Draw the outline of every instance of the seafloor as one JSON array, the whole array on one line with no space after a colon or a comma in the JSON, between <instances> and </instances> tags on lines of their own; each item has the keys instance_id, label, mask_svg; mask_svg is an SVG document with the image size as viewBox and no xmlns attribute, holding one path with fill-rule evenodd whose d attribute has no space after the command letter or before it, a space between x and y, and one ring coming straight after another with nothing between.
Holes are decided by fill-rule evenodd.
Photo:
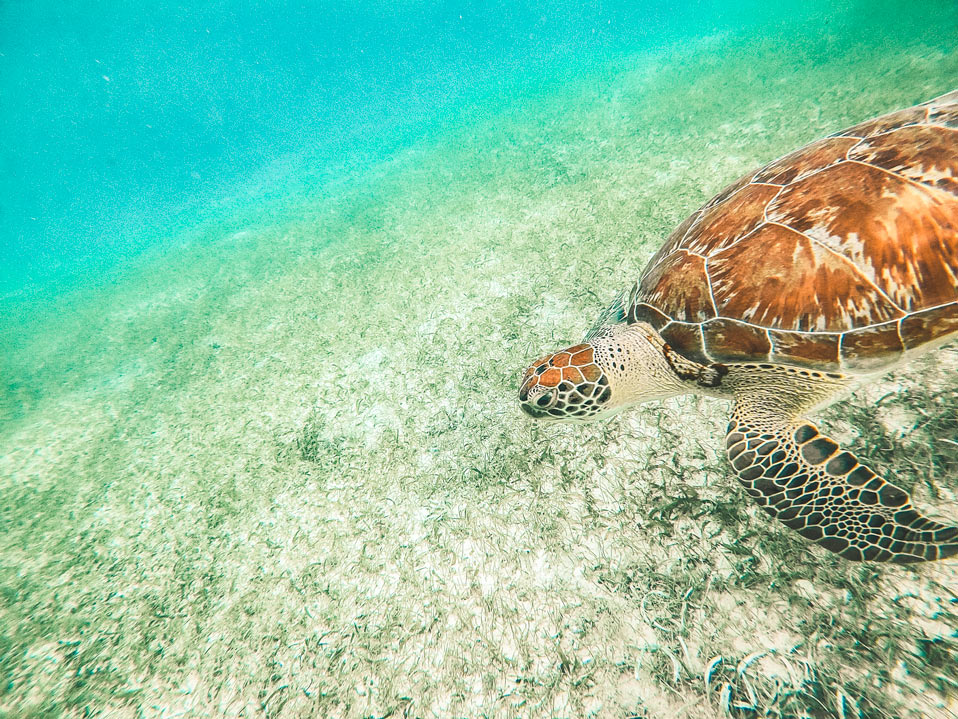
<instances>
[{"instance_id":1,"label":"seafloor","mask_svg":"<svg viewBox=\"0 0 958 719\"><path fill-rule=\"evenodd\" d=\"M0 714L6 717L722 717L948 717L958 715L958 562L902 567L852 564L807 544L750 505L718 453L727 405L683 397L586 427L526 422L514 401L519 371L530 358L579 338L618 289L631 282L670 228L728 181L800 144L876 114L927 99L958 86L958 59L952 35L894 25L857 35L853 23L755 39L719 35L694 46L660 48L543 92L417 146L343 189L313 201L265 209L245 225L208 223L172 251L156 253L98 286L6 309L0 395ZM825 413L823 424L903 487L933 516L958 519L958 351L947 348L867 388Z\"/></svg>"}]
</instances>

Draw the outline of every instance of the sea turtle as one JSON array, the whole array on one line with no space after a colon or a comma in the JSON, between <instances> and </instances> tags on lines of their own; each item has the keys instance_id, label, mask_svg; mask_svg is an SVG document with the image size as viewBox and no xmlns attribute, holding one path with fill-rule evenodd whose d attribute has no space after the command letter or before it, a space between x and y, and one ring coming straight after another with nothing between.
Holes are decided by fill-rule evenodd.
<instances>
[{"instance_id":1,"label":"sea turtle","mask_svg":"<svg viewBox=\"0 0 958 719\"><path fill-rule=\"evenodd\" d=\"M725 445L730 463L748 493L768 513L807 538L848 559L905 562L941 559L958 553L958 528L928 519L915 509L907 492L886 481L802 416L905 360L958 337L958 90L920 105L884 115L808 145L733 183L680 224L649 262L640 279L607 310L582 343L535 361L525 372L518 392L522 410L536 419L584 421L604 417L638 403L690 392L730 399L733 404Z\"/></svg>"}]
</instances>

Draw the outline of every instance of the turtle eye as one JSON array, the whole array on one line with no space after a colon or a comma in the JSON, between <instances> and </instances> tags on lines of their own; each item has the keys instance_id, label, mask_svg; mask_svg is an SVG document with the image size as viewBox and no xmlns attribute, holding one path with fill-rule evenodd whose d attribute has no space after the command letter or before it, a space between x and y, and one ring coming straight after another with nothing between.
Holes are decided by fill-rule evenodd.
<instances>
[{"instance_id":1,"label":"turtle eye","mask_svg":"<svg viewBox=\"0 0 958 719\"><path fill-rule=\"evenodd\" d=\"M536 404L540 407L545 408L549 407L554 401L557 393L553 390L546 393L541 396L536 400Z\"/></svg>"}]
</instances>

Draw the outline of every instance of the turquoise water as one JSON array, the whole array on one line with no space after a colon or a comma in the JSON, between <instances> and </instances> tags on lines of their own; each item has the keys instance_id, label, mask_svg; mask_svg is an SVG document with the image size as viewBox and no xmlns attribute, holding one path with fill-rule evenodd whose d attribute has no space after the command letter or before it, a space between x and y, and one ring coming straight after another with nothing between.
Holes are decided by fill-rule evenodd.
<instances>
[{"instance_id":1,"label":"turquoise water","mask_svg":"<svg viewBox=\"0 0 958 719\"><path fill-rule=\"evenodd\" d=\"M106 3L0 3L0 716L21 717L898 717L958 717L958 566L953 562L910 568L851 564L809 545L749 503L720 454L728 404L696 397L674 398L589 426L539 426L524 419L514 400L519 373L531 357L576 342L687 214L739 176L818 137L958 87L958 7L953 2L637 3L235 3L225 1L143 7ZM831 434L909 491L923 511L952 523L958 511L957 356L953 345L874 382L818 417Z\"/></svg>"},{"instance_id":2,"label":"turquoise water","mask_svg":"<svg viewBox=\"0 0 958 719\"><path fill-rule=\"evenodd\" d=\"M250 204L296 192L315 193L333 180L353 177L412 143L497 111L504 104L619 57L687 38L815 14L797 5L771 10L757 1L732 9L720 2L697 2L678 12L669 3L567 4L458 3L216 3L160 3L143 10L107 2L9 3L0 8L0 97L5 108L0 121L0 254L0 293L7 294L84 271L89 281L132 256L211 216L224 217Z\"/></svg>"}]
</instances>

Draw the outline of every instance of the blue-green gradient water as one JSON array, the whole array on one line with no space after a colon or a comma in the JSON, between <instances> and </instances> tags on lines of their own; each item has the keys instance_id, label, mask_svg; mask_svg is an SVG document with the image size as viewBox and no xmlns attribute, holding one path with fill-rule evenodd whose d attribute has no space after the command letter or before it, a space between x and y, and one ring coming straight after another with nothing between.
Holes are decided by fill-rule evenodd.
<instances>
[{"instance_id":1,"label":"blue-green gradient water","mask_svg":"<svg viewBox=\"0 0 958 719\"><path fill-rule=\"evenodd\" d=\"M687 39L788 21L798 22L822 10L804 4L730 3L708 0L689 3L567 2L246 2L136 3L93 2L12 2L0 9L0 296L81 273L92 283L108 268L210 216L240 211L243 206L298 190L313 191L332 180L355 175L426 135L494 113L501 105L620 56Z\"/></svg>"},{"instance_id":2,"label":"blue-green gradient water","mask_svg":"<svg viewBox=\"0 0 958 719\"><path fill-rule=\"evenodd\" d=\"M531 358L577 342L680 222L728 183L821 136L958 88L958 4L953 0L390 2L0 0L0 717L14 719L102 717L549 719L775 717L954 719L958 714L958 564L948 562L912 569L849 563L806 541L751 503L724 460L728 403L694 396L649 403L602 422L579 425L530 423L516 403L517 380ZM952 525L958 515L958 354L952 345L880 379L812 419L879 473L908 490L920 510Z\"/></svg>"}]
</instances>

